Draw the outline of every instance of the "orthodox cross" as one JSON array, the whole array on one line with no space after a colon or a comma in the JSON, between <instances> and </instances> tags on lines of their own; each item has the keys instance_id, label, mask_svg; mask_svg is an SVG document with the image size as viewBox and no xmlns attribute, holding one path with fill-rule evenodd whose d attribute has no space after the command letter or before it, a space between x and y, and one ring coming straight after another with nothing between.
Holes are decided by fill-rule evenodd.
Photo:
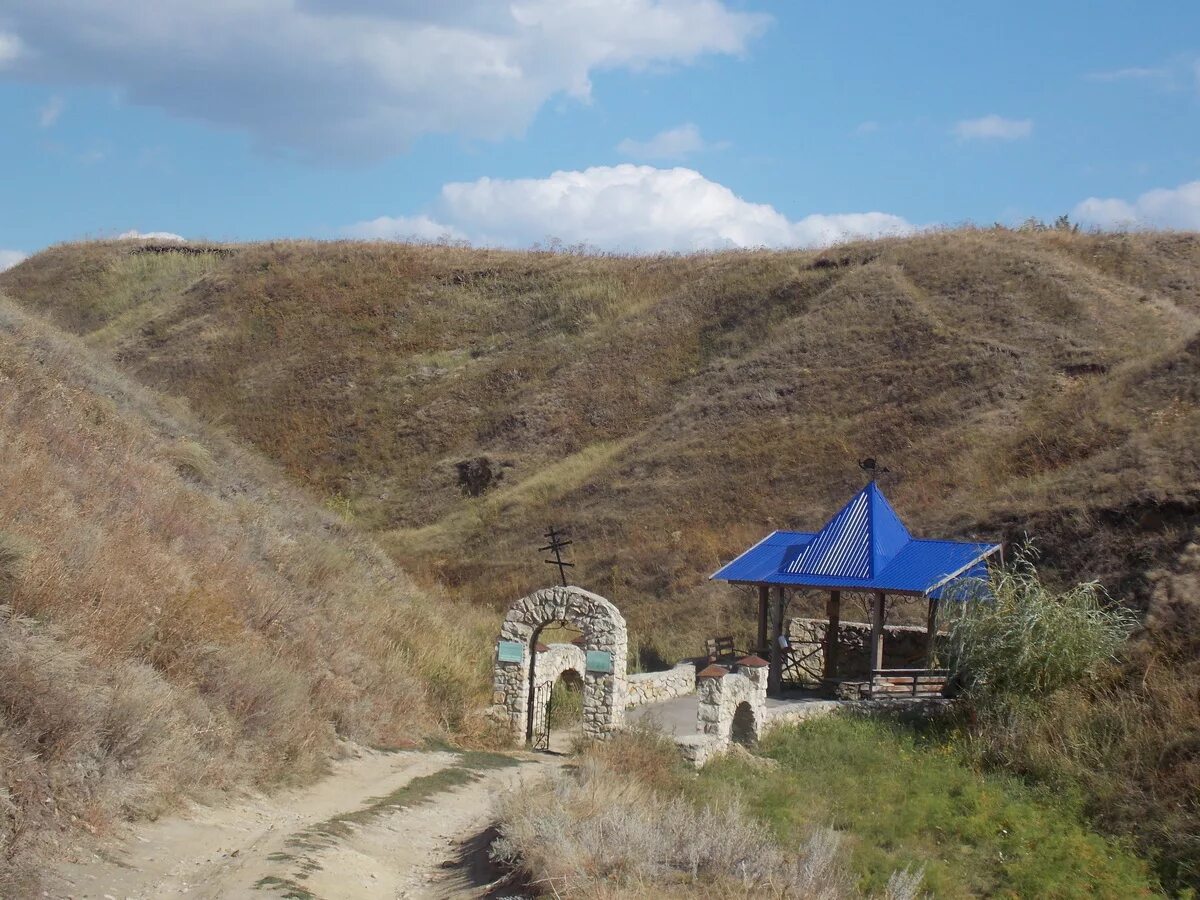
<instances>
[{"instance_id":1,"label":"orthodox cross","mask_svg":"<svg viewBox=\"0 0 1200 900\"><path fill-rule=\"evenodd\" d=\"M568 582L566 578L565 569L574 567L574 563L563 561L561 554L562 550L573 543L571 540L562 540L567 535L557 532L552 525L544 536L549 541L548 545L539 548L539 552L553 552L555 558L544 560L546 564L556 565L559 569L562 586L567 586Z\"/></svg>"}]
</instances>

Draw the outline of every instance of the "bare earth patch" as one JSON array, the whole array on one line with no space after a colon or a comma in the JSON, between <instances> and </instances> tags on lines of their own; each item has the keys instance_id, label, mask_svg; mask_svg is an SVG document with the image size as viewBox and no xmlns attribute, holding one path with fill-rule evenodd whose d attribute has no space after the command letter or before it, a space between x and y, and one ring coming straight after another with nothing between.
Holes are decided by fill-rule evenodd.
<instances>
[{"instance_id":1,"label":"bare earth patch","mask_svg":"<svg viewBox=\"0 0 1200 900\"><path fill-rule=\"evenodd\" d=\"M136 825L115 845L91 847L47 873L47 889L51 897L84 899L185 897L200 898L327 898L464 897L481 895L486 869L481 866L496 793L513 787L534 771L561 764L555 757L426 751L390 753L350 746L348 756L334 763L330 775L309 787L249 798L227 807L194 806L184 814Z\"/></svg>"}]
</instances>

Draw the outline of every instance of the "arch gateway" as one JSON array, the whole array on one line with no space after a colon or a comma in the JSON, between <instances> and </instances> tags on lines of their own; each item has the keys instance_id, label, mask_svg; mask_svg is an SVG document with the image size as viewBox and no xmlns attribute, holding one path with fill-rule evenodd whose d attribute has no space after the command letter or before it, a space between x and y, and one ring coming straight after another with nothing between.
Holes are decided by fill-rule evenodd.
<instances>
[{"instance_id":1,"label":"arch gateway","mask_svg":"<svg viewBox=\"0 0 1200 900\"><path fill-rule=\"evenodd\" d=\"M513 739L519 744L532 737L532 725L543 711L532 709L535 687L552 681L566 669L583 669L583 731L586 737L602 740L622 724L626 704L627 634L625 619L614 605L603 597L574 586L556 586L536 591L512 604L502 624L495 657L492 715L509 725ZM538 638L544 626L562 623L581 632L580 646L555 644L540 654L537 649Z\"/></svg>"}]
</instances>

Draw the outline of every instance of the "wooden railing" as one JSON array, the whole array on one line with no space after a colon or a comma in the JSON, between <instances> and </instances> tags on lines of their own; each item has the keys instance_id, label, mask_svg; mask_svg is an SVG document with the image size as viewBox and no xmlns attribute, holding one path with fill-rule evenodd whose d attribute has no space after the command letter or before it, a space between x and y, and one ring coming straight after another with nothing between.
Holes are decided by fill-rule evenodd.
<instances>
[{"instance_id":1,"label":"wooden railing","mask_svg":"<svg viewBox=\"0 0 1200 900\"><path fill-rule=\"evenodd\" d=\"M942 695L950 675L949 669L926 669L901 668L897 669L872 669L869 690L870 696L908 694L914 697Z\"/></svg>"}]
</instances>

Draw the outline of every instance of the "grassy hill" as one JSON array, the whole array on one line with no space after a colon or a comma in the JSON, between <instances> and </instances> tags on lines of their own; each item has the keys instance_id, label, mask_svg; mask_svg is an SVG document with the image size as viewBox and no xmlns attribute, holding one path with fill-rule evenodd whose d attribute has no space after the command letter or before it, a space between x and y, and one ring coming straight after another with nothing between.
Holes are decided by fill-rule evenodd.
<instances>
[{"instance_id":1,"label":"grassy hill","mask_svg":"<svg viewBox=\"0 0 1200 900\"><path fill-rule=\"evenodd\" d=\"M470 727L483 675L467 662L490 629L474 630L472 612L419 590L375 545L286 481L278 469L196 420L184 408L130 382L85 348L0 297L0 896L28 896L26 879L46 854L58 853L84 830L100 834L120 817L154 815L181 800L232 788L307 780L323 770L340 737L378 745L413 745L424 736Z\"/></svg>"},{"instance_id":2,"label":"grassy hill","mask_svg":"<svg viewBox=\"0 0 1200 900\"><path fill-rule=\"evenodd\" d=\"M750 630L752 597L704 577L771 527L815 527L862 482L855 461L873 455L893 470L883 486L916 534L1036 539L1047 571L1064 580L1099 578L1121 599L1145 610L1147 627L1125 661L1084 692L1067 692L981 740L981 756L1074 795L1110 832L1137 837L1168 884L1200 886L1200 708L1200 601L1200 235L1097 235L996 229L954 231L805 252L755 252L639 258L353 243L158 246L128 241L57 246L0 275L0 293L76 335L70 340L7 304L0 308L0 483L20 487L0 494L11 609L3 639L17 643L0 747L8 774L35 742L62 742L31 775L9 775L4 838L11 854L51 816L38 791L53 782L62 819L163 803L188 788L314 770L336 734L389 742L437 721L462 728L479 690L496 611L549 578L535 543L549 522L573 532L577 582L611 597L628 616L644 663L695 651L703 635ZM147 737L118 715L95 698L162 709ZM62 690L39 695L50 659Z\"/></svg>"},{"instance_id":3,"label":"grassy hill","mask_svg":"<svg viewBox=\"0 0 1200 900\"><path fill-rule=\"evenodd\" d=\"M56 246L0 276L0 289L78 335L140 382L186 401L199 416L245 439L368 531L418 580L496 609L548 578L534 543L547 522L572 529L579 582L612 597L632 620L635 637L670 654L693 650L700 635L750 625L747 596L704 581L707 572L773 527L815 527L862 482L856 460L875 455L893 470L884 487L916 533L1037 539L1050 567L1066 577L1099 577L1124 595L1145 603L1153 570L1170 562L1200 521L1197 382L1200 316L1200 237L1191 234L1113 235L968 230L848 245L824 252L748 252L679 257L623 258L385 244L295 243L176 248L117 242Z\"/></svg>"}]
</instances>

